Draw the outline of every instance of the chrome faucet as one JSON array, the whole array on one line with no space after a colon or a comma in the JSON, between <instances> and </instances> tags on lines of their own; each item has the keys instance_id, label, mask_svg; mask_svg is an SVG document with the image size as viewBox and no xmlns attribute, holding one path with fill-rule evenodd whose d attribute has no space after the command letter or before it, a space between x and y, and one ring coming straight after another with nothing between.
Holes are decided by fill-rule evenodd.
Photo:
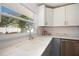
<instances>
[{"instance_id":1,"label":"chrome faucet","mask_svg":"<svg viewBox=\"0 0 79 59\"><path fill-rule=\"evenodd\" d=\"M28 26L29 30L29 40L34 38L33 37L32 35L30 26Z\"/></svg>"}]
</instances>

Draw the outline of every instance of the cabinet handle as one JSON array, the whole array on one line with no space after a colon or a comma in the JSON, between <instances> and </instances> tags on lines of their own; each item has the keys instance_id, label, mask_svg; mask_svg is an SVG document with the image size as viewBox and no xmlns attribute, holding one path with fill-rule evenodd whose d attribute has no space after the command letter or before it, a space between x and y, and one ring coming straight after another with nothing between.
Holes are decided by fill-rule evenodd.
<instances>
[{"instance_id":1,"label":"cabinet handle","mask_svg":"<svg viewBox=\"0 0 79 59\"><path fill-rule=\"evenodd\" d=\"M64 25L66 25L66 21L64 21Z\"/></svg>"}]
</instances>

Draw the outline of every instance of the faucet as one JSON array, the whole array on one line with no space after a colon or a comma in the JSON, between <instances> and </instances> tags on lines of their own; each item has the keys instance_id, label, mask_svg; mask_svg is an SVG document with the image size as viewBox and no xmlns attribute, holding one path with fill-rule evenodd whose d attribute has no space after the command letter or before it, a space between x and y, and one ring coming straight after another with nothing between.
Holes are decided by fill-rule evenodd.
<instances>
[{"instance_id":1,"label":"faucet","mask_svg":"<svg viewBox=\"0 0 79 59\"><path fill-rule=\"evenodd\" d=\"M32 39L33 39L30 26L28 26L29 30L29 40Z\"/></svg>"}]
</instances>

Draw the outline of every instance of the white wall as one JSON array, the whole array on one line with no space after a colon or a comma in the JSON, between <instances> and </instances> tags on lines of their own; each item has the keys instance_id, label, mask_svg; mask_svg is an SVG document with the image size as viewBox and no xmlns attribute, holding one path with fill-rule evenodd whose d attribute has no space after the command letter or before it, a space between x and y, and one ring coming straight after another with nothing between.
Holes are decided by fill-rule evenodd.
<instances>
[{"instance_id":1,"label":"white wall","mask_svg":"<svg viewBox=\"0 0 79 59\"><path fill-rule=\"evenodd\" d=\"M38 7L36 3L21 3L22 5L29 9L33 12L37 14L38 14Z\"/></svg>"}]
</instances>

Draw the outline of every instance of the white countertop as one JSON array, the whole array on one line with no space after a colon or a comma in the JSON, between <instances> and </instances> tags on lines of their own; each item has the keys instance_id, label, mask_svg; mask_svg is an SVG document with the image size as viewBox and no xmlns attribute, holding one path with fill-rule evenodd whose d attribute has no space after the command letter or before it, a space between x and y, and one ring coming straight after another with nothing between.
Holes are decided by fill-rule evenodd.
<instances>
[{"instance_id":1,"label":"white countertop","mask_svg":"<svg viewBox=\"0 0 79 59\"><path fill-rule=\"evenodd\" d=\"M35 36L34 39L28 40L28 38L26 37L20 38L19 37L16 41L20 39L20 41L15 44L12 45L6 48L2 49L0 49L0 55L4 55L13 56L41 56L42 54L45 50L52 39L53 38L59 38L70 39L74 39L79 40L79 36L75 36L61 35L53 35L47 36L43 36L37 35L39 36Z\"/></svg>"},{"instance_id":2,"label":"white countertop","mask_svg":"<svg viewBox=\"0 0 79 59\"><path fill-rule=\"evenodd\" d=\"M11 46L4 49L0 49L0 55L4 55L15 56L41 56L44 51L48 45L51 40L52 40L52 36L40 36L38 37L37 37L33 39L29 40L25 37L23 39L21 38L23 41L20 42ZM25 39L25 40L24 41L24 39Z\"/></svg>"}]
</instances>

